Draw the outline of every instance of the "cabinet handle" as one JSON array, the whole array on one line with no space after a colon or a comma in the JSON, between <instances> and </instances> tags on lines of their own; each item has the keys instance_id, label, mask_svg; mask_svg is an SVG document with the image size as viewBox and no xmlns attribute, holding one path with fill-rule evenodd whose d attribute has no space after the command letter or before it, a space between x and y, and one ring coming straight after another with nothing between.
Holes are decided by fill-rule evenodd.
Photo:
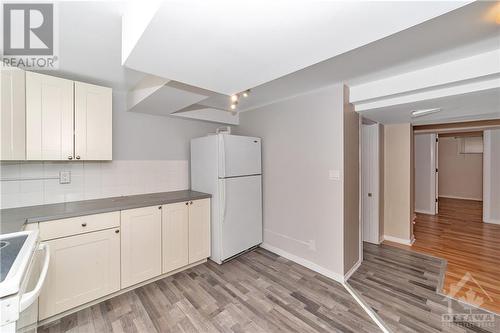
<instances>
[{"instance_id":1,"label":"cabinet handle","mask_svg":"<svg viewBox=\"0 0 500 333\"><path fill-rule=\"evenodd\" d=\"M79 160L80 160L80 156L76 156L76 159Z\"/></svg>"},{"instance_id":2,"label":"cabinet handle","mask_svg":"<svg viewBox=\"0 0 500 333\"><path fill-rule=\"evenodd\" d=\"M72 160L74 158L72 156L68 156L68 160Z\"/></svg>"},{"instance_id":3,"label":"cabinet handle","mask_svg":"<svg viewBox=\"0 0 500 333\"><path fill-rule=\"evenodd\" d=\"M163 206L158 206L158 210L159 208L161 211L162 207Z\"/></svg>"},{"instance_id":4,"label":"cabinet handle","mask_svg":"<svg viewBox=\"0 0 500 333\"><path fill-rule=\"evenodd\" d=\"M115 233L119 234L118 233L120 232L118 228L116 231L115 229Z\"/></svg>"},{"instance_id":5,"label":"cabinet handle","mask_svg":"<svg viewBox=\"0 0 500 333\"><path fill-rule=\"evenodd\" d=\"M192 205L193 203L193 201L189 201L191 202L188 204Z\"/></svg>"},{"instance_id":6,"label":"cabinet handle","mask_svg":"<svg viewBox=\"0 0 500 333\"><path fill-rule=\"evenodd\" d=\"M82 223L81 225L82 227L86 227L87 225L87 223Z\"/></svg>"},{"instance_id":7,"label":"cabinet handle","mask_svg":"<svg viewBox=\"0 0 500 333\"><path fill-rule=\"evenodd\" d=\"M189 205L189 202L184 203L187 205Z\"/></svg>"}]
</instances>

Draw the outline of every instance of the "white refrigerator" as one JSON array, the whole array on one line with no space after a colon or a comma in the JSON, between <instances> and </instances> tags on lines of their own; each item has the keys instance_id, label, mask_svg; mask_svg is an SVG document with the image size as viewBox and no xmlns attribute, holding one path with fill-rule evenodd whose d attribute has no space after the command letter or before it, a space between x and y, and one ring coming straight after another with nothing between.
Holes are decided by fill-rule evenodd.
<instances>
[{"instance_id":1,"label":"white refrigerator","mask_svg":"<svg viewBox=\"0 0 500 333\"><path fill-rule=\"evenodd\" d=\"M262 191L261 138L222 134L218 134L191 139L191 186L193 190L212 194L211 219L211 259L219 264L249 249L262 243Z\"/></svg>"}]
</instances>

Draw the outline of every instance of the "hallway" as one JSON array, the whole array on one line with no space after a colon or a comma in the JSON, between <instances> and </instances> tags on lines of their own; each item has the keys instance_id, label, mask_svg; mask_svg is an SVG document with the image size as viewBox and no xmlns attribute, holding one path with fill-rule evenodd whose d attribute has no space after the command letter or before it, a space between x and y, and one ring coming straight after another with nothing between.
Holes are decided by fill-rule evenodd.
<instances>
[{"instance_id":1,"label":"hallway","mask_svg":"<svg viewBox=\"0 0 500 333\"><path fill-rule=\"evenodd\" d=\"M496 313L500 313L500 225L482 223L482 202L479 201L439 198L439 214L435 216L423 214L417 214L416 222L414 229L415 243L410 247L385 241L384 244L396 246L448 260L443 287L443 292L458 299L471 302ZM462 287L454 290L454 286L466 282ZM468 291L473 290L475 294Z\"/></svg>"}]
</instances>

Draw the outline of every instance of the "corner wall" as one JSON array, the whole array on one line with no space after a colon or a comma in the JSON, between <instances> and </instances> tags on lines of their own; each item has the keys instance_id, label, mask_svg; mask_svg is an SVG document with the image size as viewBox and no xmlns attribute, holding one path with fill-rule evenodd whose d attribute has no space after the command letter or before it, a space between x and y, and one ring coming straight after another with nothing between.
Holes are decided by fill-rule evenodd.
<instances>
[{"instance_id":1,"label":"corner wall","mask_svg":"<svg viewBox=\"0 0 500 333\"><path fill-rule=\"evenodd\" d=\"M484 222L500 224L500 129L493 130L488 130L484 131L484 183L483 220Z\"/></svg>"},{"instance_id":2,"label":"corner wall","mask_svg":"<svg viewBox=\"0 0 500 333\"><path fill-rule=\"evenodd\" d=\"M412 145L412 129L411 124L392 124L384 126L384 168L385 172L384 179L384 238L387 240L410 244L412 239L412 226L411 222L413 213L412 209L413 205L411 201L413 197L412 191L413 175L412 156L413 152Z\"/></svg>"},{"instance_id":3,"label":"corner wall","mask_svg":"<svg viewBox=\"0 0 500 333\"><path fill-rule=\"evenodd\" d=\"M263 191L264 247L334 279L342 280L345 272L344 257L344 153L344 121L343 102L344 88L342 84L338 84L240 114L240 125L236 130L237 134L259 136L263 141Z\"/></svg>"},{"instance_id":4,"label":"corner wall","mask_svg":"<svg viewBox=\"0 0 500 333\"><path fill-rule=\"evenodd\" d=\"M343 195L344 207L344 274L349 271L360 261L360 198L359 194L360 184L359 182L360 178L360 152L359 131L360 125L358 113L355 112L352 104L349 104L349 88L344 86L344 108L343 112L344 120L344 126L343 130L344 138L344 182L343 187L344 191Z\"/></svg>"}]
</instances>

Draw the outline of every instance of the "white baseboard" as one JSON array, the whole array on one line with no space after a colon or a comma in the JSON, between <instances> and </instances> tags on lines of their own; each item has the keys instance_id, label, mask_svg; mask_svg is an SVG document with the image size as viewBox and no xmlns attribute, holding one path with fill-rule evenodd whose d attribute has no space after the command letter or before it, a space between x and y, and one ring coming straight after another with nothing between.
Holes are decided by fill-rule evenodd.
<instances>
[{"instance_id":1,"label":"white baseboard","mask_svg":"<svg viewBox=\"0 0 500 333\"><path fill-rule=\"evenodd\" d=\"M486 223L496 224L500 224L500 220L496 219L487 218L489 219L484 219L483 222Z\"/></svg>"},{"instance_id":2,"label":"white baseboard","mask_svg":"<svg viewBox=\"0 0 500 333\"><path fill-rule=\"evenodd\" d=\"M385 240L401 244L410 246L413 244L414 240L409 239L405 239L386 235L383 236L384 240Z\"/></svg>"},{"instance_id":3,"label":"white baseboard","mask_svg":"<svg viewBox=\"0 0 500 333\"><path fill-rule=\"evenodd\" d=\"M443 195L439 195L439 198L446 198L455 199L466 200L479 201L483 201L483 199L481 198L462 197L461 196Z\"/></svg>"},{"instance_id":4,"label":"white baseboard","mask_svg":"<svg viewBox=\"0 0 500 333\"><path fill-rule=\"evenodd\" d=\"M346 282L355 271L361 266L362 260L360 259L355 264L344 276L344 282Z\"/></svg>"},{"instance_id":5,"label":"white baseboard","mask_svg":"<svg viewBox=\"0 0 500 333\"><path fill-rule=\"evenodd\" d=\"M419 210L415 209L416 214L417 213L429 215L436 215L435 212L426 210Z\"/></svg>"},{"instance_id":6,"label":"white baseboard","mask_svg":"<svg viewBox=\"0 0 500 333\"><path fill-rule=\"evenodd\" d=\"M263 243L259 246L267 250L285 258L310 269L316 272L332 279L340 283L344 283L344 277L342 275L324 268L323 267L308 260L295 255L289 253L283 250L273 246L266 243Z\"/></svg>"}]
</instances>

